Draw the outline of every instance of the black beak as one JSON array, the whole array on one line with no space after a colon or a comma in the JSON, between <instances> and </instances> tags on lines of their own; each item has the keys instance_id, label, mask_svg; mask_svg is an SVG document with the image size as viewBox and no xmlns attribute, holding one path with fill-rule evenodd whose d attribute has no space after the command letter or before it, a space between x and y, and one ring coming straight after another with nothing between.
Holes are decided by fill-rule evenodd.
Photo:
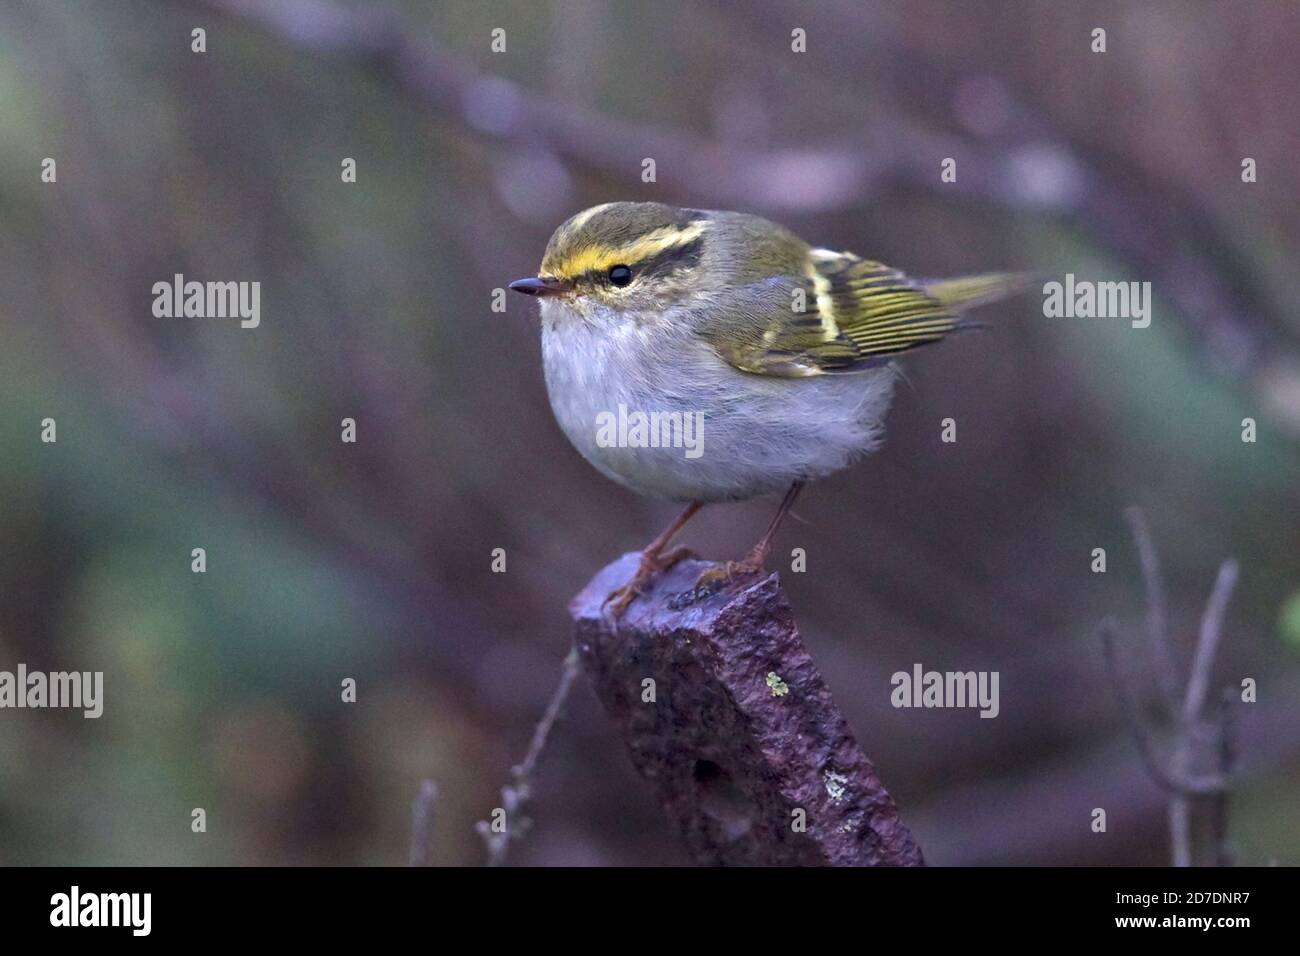
<instances>
[{"instance_id":1,"label":"black beak","mask_svg":"<svg viewBox=\"0 0 1300 956\"><path fill-rule=\"evenodd\" d=\"M511 290L532 296L557 295L568 291L568 285L559 279L538 277L530 277L514 281L508 286Z\"/></svg>"}]
</instances>

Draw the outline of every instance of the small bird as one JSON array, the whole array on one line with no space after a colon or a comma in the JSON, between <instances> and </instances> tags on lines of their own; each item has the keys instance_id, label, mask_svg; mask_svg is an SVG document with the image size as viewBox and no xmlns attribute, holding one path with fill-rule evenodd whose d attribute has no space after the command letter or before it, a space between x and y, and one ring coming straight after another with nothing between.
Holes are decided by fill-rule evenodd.
<instances>
[{"instance_id":1,"label":"small bird","mask_svg":"<svg viewBox=\"0 0 1300 956\"><path fill-rule=\"evenodd\" d=\"M546 387L558 423L577 450L602 473L639 494L687 504L681 514L643 550L637 573L605 601L618 618L657 573L681 559L686 549L668 550L673 537L703 505L785 492L781 505L759 541L745 557L707 570L697 586L708 587L763 570L779 525L805 483L839 471L878 445L897 370L892 357L973 325L960 316L967 309L1006 298L1026 287L1024 275L1003 273L934 281L915 280L882 263L810 245L783 227L753 214L678 208L658 203L611 202L581 211L558 227L547 245L537 275L511 282L510 289L539 298ZM694 455L680 447L686 436L695 439ZM684 434L693 423L699 435Z\"/></svg>"}]
</instances>

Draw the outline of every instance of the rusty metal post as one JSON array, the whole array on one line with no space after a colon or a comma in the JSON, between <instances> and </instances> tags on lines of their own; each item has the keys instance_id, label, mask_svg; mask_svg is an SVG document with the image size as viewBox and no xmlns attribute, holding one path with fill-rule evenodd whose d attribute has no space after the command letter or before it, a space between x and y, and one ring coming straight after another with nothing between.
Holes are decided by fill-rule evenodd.
<instances>
[{"instance_id":1,"label":"rusty metal post","mask_svg":"<svg viewBox=\"0 0 1300 956\"><path fill-rule=\"evenodd\" d=\"M570 605L581 664L608 716L618 727L634 765L654 790L695 861L706 864L757 865L923 865L922 855L865 753L859 748L800 638L789 603L775 573L742 581L708 595L691 590L707 563L688 559L658 577L615 625L600 612L604 597L632 576L639 556L631 553L600 571Z\"/></svg>"}]
</instances>

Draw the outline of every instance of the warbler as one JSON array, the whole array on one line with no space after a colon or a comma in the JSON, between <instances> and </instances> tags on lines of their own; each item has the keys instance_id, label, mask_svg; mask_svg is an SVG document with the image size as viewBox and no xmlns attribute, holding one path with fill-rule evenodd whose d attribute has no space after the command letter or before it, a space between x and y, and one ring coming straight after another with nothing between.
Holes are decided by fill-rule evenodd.
<instances>
[{"instance_id":1,"label":"warbler","mask_svg":"<svg viewBox=\"0 0 1300 956\"><path fill-rule=\"evenodd\" d=\"M681 514L643 550L637 573L607 599L617 617L657 573L682 558L685 549L668 550L674 536L703 505L785 492L780 507L757 544L742 559L715 566L698 583L702 588L763 570L779 525L806 482L837 472L877 446L897 374L894 356L972 326L962 312L1009 296L1027 285L1022 274L999 273L936 281L915 280L883 263L812 246L774 222L746 213L679 208L658 203L612 202L586 209L560 225L547 244L537 275L513 281L510 289L539 298L545 380L555 418L572 444L599 471L637 493L687 504ZM630 411L658 423L698 419L702 441L694 457L664 441L608 439L609 416Z\"/></svg>"}]
</instances>

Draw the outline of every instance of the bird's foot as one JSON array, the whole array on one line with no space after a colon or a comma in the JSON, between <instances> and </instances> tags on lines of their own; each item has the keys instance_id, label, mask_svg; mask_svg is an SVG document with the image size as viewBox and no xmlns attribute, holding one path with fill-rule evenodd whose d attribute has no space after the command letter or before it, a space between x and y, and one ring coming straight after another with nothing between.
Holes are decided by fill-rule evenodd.
<instances>
[{"instance_id":1,"label":"bird's foot","mask_svg":"<svg viewBox=\"0 0 1300 956\"><path fill-rule=\"evenodd\" d=\"M668 552L657 555L642 554L640 563L636 572L628 582L608 595L602 605L603 613L612 620L618 620L630 605L644 590L656 574L668 569L690 555L689 548L680 547Z\"/></svg>"},{"instance_id":2,"label":"bird's foot","mask_svg":"<svg viewBox=\"0 0 1300 956\"><path fill-rule=\"evenodd\" d=\"M740 579L762 573L765 569L766 554L752 553L739 561L728 561L716 564L701 574L695 585L696 593L711 594Z\"/></svg>"}]
</instances>

